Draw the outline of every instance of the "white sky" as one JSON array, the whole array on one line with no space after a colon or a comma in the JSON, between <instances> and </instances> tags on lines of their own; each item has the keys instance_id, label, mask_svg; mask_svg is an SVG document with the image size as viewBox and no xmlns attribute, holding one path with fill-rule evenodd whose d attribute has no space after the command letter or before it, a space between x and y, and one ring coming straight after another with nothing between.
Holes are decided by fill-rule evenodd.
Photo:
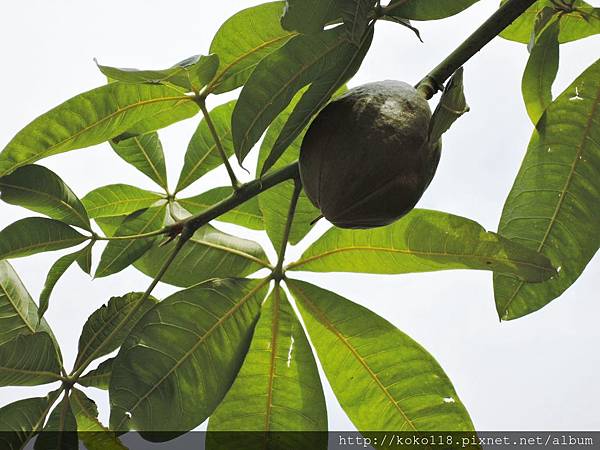
<instances>
[{"instance_id":1,"label":"white sky","mask_svg":"<svg viewBox=\"0 0 600 450\"><path fill-rule=\"evenodd\" d=\"M596 256L578 282L558 300L537 313L511 323L499 323L495 312L490 272L456 271L398 276L339 274L303 274L302 278L338 292L380 314L426 347L447 371L479 430L600 430L600 374L598 280L600 276L600 261ZM136 0L99 2L23 0L5 4L0 19L0 40L3 44L0 80L4 88L1 103L0 147L32 119L76 94L104 83L91 58L96 57L102 64L144 68L164 68L192 54L207 52L212 36L222 22L236 11L260 2L235 0L225 2ZM520 97L520 80L527 56L526 47L497 38L465 67L466 94L472 110L445 137L444 150L437 176L419 206L449 212L476 220L488 229L495 231L503 205L526 148L532 130ZM372 49L351 86L384 79L400 79L414 84L442 59L497 7L497 0L484 0L467 11L444 21L417 24L426 43L422 45L408 29L392 24L378 23ZM73 267L58 284L46 317L62 345L68 369L73 362L80 330L88 315L112 296L145 289L150 280L131 268L107 279L92 281ZM56 172L81 196L101 185L124 182L155 190L151 181L115 156L106 143L102 145L53 157L41 162ZM600 37L561 46L561 67L555 90L557 94L598 57ZM184 152L198 119L192 119L161 132L171 182L175 182L182 164ZM59 254L46 254L12 261L34 298L39 296L47 271ZM326 385L330 429L351 429L351 425ZM0 406L22 398L46 394L47 386L39 388L1 388ZM32 213L2 203L0 213L0 228ZM186 192L200 194L206 187L226 184L226 173L218 171ZM101 417L107 422L107 395L102 391L87 388L87 393L101 405ZM290 259L297 257L314 234L289 252ZM274 254L261 232L245 234L261 241ZM162 285L155 292L161 298L174 288ZM230 99L229 95L213 99L214 105Z\"/></svg>"}]
</instances>

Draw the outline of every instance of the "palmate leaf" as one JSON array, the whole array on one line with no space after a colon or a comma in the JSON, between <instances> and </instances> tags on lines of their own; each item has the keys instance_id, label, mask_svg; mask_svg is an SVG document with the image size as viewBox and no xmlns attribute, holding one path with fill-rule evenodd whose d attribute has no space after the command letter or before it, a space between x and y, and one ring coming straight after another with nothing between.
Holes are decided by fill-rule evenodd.
<instances>
[{"instance_id":1,"label":"palmate leaf","mask_svg":"<svg viewBox=\"0 0 600 450\"><path fill-rule=\"evenodd\" d=\"M187 92L198 91L213 79L219 66L219 59L217 55L212 54L207 56L203 55L195 55L184 60L167 69L157 70L144 70L125 68L118 68L97 64L100 71L110 79L127 83L131 83L138 84L142 83L174 85L183 89Z\"/></svg>"},{"instance_id":2,"label":"palmate leaf","mask_svg":"<svg viewBox=\"0 0 600 450\"><path fill-rule=\"evenodd\" d=\"M114 184L95 189L86 195L82 200L91 218L108 217L131 214L142 209L149 208L164 197L159 194L125 184Z\"/></svg>"},{"instance_id":3,"label":"palmate leaf","mask_svg":"<svg viewBox=\"0 0 600 450\"><path fill-rule=\"evenodd\" d=\"M575 0L574 5L577 10L567 13L562 13L560 19L560 24L559 43L565 43L585 38L600 33L600 8L595 8L584 1L580 0ZM529 44L535 25L536 18L540 11L548 7L555 8L550 0L539 0L527 10L499 35L506 39L526 44ZM502 0L501 4L505 4L506 0Z\"/></svg>"},{"instance_id":4,"label":"palmate leaf","mask_svg":"<svg viewBox=\"0 0 600 450\"><path fill-rule=\"evenodd\" d=\"M9 225L0 232L0 259L8 259L29 256L38 253L63 249L75 246L89 239L66 224L56 220L38 217L33 217L20 220L14 223Z\"/></svg>"},{"instance_id":5,"label":"palmate leaf","mask_svg":"<svg viewBox=\"0 0 600 450\"><path fill-rule=\"evenodd\" d=\"M293 38L283 46L263 59L258 65L244 87L236 104L232 119L232 134L237 157L241 163L271 123L286 107L292 100L295 94L310 83L310 88L300 101L285 126L279 139L284 140L283 149L295 139L311 118L358 69L372 38L372 28L366 33L361 46L357 47L345 39L344 32L340 27L313 35L300 35Z\"/></svg>"},{"instance_id":6,"label":"palmate leaf","mask_svg":"<svg viewBox=\"0 0 600 450\"><path fill-rule=\"evenodd\" d=\"M58 396L56 391L49 394L45 397L31 398L20 400L0 408L0 448L7 450L22 450L30 439L37 434L42 427L46 418Z\"/></svg>"},{"instance_id":7,"label":"palmate leaf","mask_svg":"<svg viewBox=\"0 0 600 450\"><path fill-rule=\"evenodd\" d=\"M286 181L273 188L266 191L259 197L259 205L263 214L267 233L275 249L279 250L281 247L291 201L294 190L294 181ZM320 217L320 211L314 207L306 195L302 192L298 200L294 217L288 240L290 244L295 245L303 239L312 228L313 222Z\"/></svg>"},{"instance_id":8,"label":"palmate leaf","mask_svg":"<svg viewBox=\"0 0 600 450\"><path fill-rule=\"evenodd\" d=\"M12 340L0 345L0 387L7 386L32 386L56 382L60 377L61 362L58 357L54 341L48 333L41 332L33 334L24 334L18 335Z\"/></svg>"},{"instance_id":9,"label":"palmate leaf","mask_svg":"<svg viewBox=\"0 0 600 450\"><path fill-rule=\"evenodd\" d=\"M356 230L332 228L306 250L299 260L289 265L288 269L318 272L356 272L386 274L395 274L457 269L491 270L534 282L540 282L548 279L556 273L548 258L517 243L512 242L494 233L487 232L477 223L468 219L436 211L415 209L399 221L389 226L367 230Z\"/></svg>"},{"instance_id":10,"label":"palmate leaf","mask_svg":"<svg viewBox=\"0 0 600 450\"><path fill-rule=\"evenodd\" d=\"M271 267L268 258L260 245L253 241L237 237L220 231L210 225L205 225L196 232L184 246L161 280L166 283L178 286L188 287L212 278L244 277L264 268ZM175 242L160 246L155 246L134 263L134 267L150 277L154 278L173 250ZM106 234L112 236L125 217L108 218L98 219L97 223Z\"/></svg>"},{"instance_id":11,"label":"palmate leaf","mask_svg":"<svg viewBox=\"0 0 600 450\"><path fill-rule=\"evenodd\" d=\"M76 368L93 356L96 359L108 354L120 347L123 342L140 318L159 301L150 296L140 305L135 308L143 294L139 293L131 293L124 296L111 298L108 303L102 306L90 315L83 327L78 346L78 353L75 364ZM126 323L117 330L117 326L126 318Z\"/></svg>"},{"instance_id":12,"label":"palmate leaf","mask_svg":"<svg viewBox=\"0 0 600 450\"><path fill-rule=\"evenodd\" d=\"M346 0L341 2L340 14L343 20L347 36L349 40L358 46L360 45L365 32L368 28L369 22L372 18L376 1L374 0Z\"/></svg>"},{"instance_id":13,"label":"palmate leaf","mask_svg":"<svg viewBox=\"0 0 600 450\"><path fill-rule=\"evenodd\" d=\"M18 168L52 155L98 144L127 132L139 133L143 131L153 131L197 114L198 107L192 98L184 96L177 90L169 87L157 85L140 85L117 83L112 83L76 96L39 117L24 128L12 139L0 154L0 176L5 176Z\"/></svg>"},{"instance_id":14,"label":"palmate leaf","mask_svg":"<svg viewBox=\"0 0 600 450\"><path fill-rule=\"evenodd\" d=\"M535 126L548 105L552 103L552 87L558 71L559 63L559 44L558 40L559 26L559 21L554 21L549 24L533 42L529 57L522 80L522 91L525 104L528 114Z\"/></svg>"},{"instance_id":15,"label":"palmate leaf","mask_svg":"<svg viewBox=\"0 0 600 450\"><path fill-rule=\"evenodd\" d=\"M184 246L162 279L163 282L177 286L188 287L212 278L237 277L244 277L270 265L268 259L261 246L255 242L224 233L209 225L205 225L197 231ZM175 242L159 247L154 247L133 265L141 271L151 277L155 277L166 259L172 253Z\"/></svg>"},{"instance_id":16,"label":"palmate leaf","mask_svg":"<svg viewBox=\"0 0 600 450\"><path fill-rule=\"evenodd\" d=\"M325 25L334 19L340 18L340 10L345 0L287 0L285 3L285 9L281 21L283 28L292 31L297 31L304 34L313 34L322 32Z\"/></svg>"},{"instance_id":17,"label":"palmate leaf","mask_svg":"<svg viewBox=\"0 0 600 450\"><path fill-rule=\"evenodd\" d=\"M79 252L79 255L76 261L79 266L84 273L91 275L92 264L93 249L95 242L91 241L84 249Z\"/></svg>"},{"instance_id":18,"label":"palmate leaf","mask_svg":"<svg viewBox=\"0 0 600 450\"><path fill-rule=\"evenodd\" d=\"M253 197L241 205L218 217L219 221L231 223L255 230L264 230L264 223L262 214L259 208L258 197ZM194 214L198 214L203 212L210 207L227 198L233 193L233 188L229 187L217 187L195 197L184 199L179 199L178 203L190 213Z\"/></svg>"},{"instance_id":19,"label":"palmate leaf","mask_svg":"<svg viewBox=\"0 0 600 450\"><path fill-rule=\"evenodd\" d=\"M494 289L498 313L503 320L515 319L537 310L562 294L581 274L600 246L600 211L597 206L600 194L600 72L600 59L580 75L547 109L532 136L527 153L505 204L499 226L499 234L547 256L560 271L558 275L547 282L537 285L520 282L498 274L494 278Z\"/></svg>"},{"instance_id":20,"label":"palmate leaf","mask_svg":"<svg viewBox=\"0 0 600 450\"><path fill-rule=\"evenodd\" d=\"M95 402L90 399L81 391L75 388L71 390L70 401L73 413L75 417L77 425L78 437L85 446L86 450L128 450L116 436L116 433L110 431L102 425L98 418L98 410Z\"/></svg>"},{"instance_id":21,"label":"palmate leaf","mask_svg":"<svg viewBox=\"0 0 600 450\"><path fill-rule=\"evenodd\" d=\"M358 70L371 44L373 37L373 30L372 28L364 34L358 47L345 45L343 50L337 56L339 57L338 64L319 76L318 80L314 81L298 101L287 119L271 149L271 153L264 165L262 174L273 165L276 160L289 146L293 145L296 140L303 132L308 124L329 101L331 97L339 95L341 91L346 91L344 83L352 77Z\"/></svg>"},{"instance_id":22,"label":"palmate leaf","mask_svg":"<svg viewBox=\"0 0 600 450\"><path fill-rule=\"evenodd\" d=\"M218 94L233 90L243 85L259 62L267 55L280 47L297 33L284 30L280 24L280 18L285 4L282 0L258 5L241 11L229 18L218 30L210 46L210 52L219 55L220 65L216 75L206 88L207 92Z\"/></svg>"},{"instance_id":23,"label":"palmate leaf","mask_svg":"<svg viewBox=\"0 0 600 450\"><path fill-rule=\"evenodd\" d=\"M38 308L15 271L11 265L6 261L0 261L0 345L4 345L19 335L30 335L37 332L45 332L52 336L50 328L44 319L38 320Z\"/></svg>"},{"instance_id":24,"label":"palmate leaf","mask_svg":"<svg viewBox=\"0 0 600 450\"><path fill-rule=\"evenodd\" d=\"M392 0L386 8L386 14L389 16L422 21L427 20L434 20L441 19L455 15L475 4L478 0Z\"/></svg>"},{"instance_id":25,"label":"palmate leaf","mask_svg":"<svg viewBox=\"0 0 600 450\"><path fill-rule=\"evenodd\" d=\"M137 429L145 437L152 440L165 440L192 429L204 421L216 408L233 382L246 354L266 291L267 280L220 279L207 282L175 294L158 304L140 320L123 345L114 363L110 387L111 413L111 429L118 431ZM153 435L145 432L166 432Z\"/></svg>"},{"instance_id":26,"label":"palmate leaf","mask_svg":"<svg viewBox=\"0 0 600 450\"><path fill-rule=\"evenodd\" d=\"M157 237L149 237L147 238L141 238L125 240L110 240L101 256L101 260L95 273L95 278L102 278L119 272L131 265L147 252L160 239ZM115 232L115 237L122 237L140 235L161 229L165 221L166 213L166 206L159 206L161 207L150 208L132 214L126 218Z\"/></svg>"},{"instance_id":27,"label":"palmate leaf","mask_svg":"<svg viewBox=\"0 0 600 450\"><path fill-rule=\"evenodd\" d=\"M44 315L48 308L50 298L54 288L59 280L74 262L88 252L89 245L86 247L73 253L65 255L57 260L52 266L46 278L43 289L40 295L38 315L40 318Z\"/></svg>"},{"instance_id":28,"label":"palmate leaf","mask_svg":"<svg viewBox=\"0 0 600 450\"><path fill-rule=\"evenodd\" d=\"M280 184L262 193L258 198L258 203L264 219L266 231L276 250L281 248L285 225L294 189L293 181L288 181ZM300 91L294 98L290 104L271 124L263 140L258 157L257 173L266 172L267 167L266 162L269 157L273 162L272 169L279 169L298 160L301 144L305 130L274 160L272 150L278 136L304 92ZM293 245L297 244L312 228L312 222L319 217L320 212L307 197L303 190L299 196L292 226L289 235L289 242Z\"/></svg>"},{"instance_id":29,"label":"palmate leaf","mask_svg":"<svg viewBox=\"0 0 600 450\"><path fill-rule=\"evenodd\" d=\"M223 401L210 418L207 437L207 448L211 450L220 449L243 448L248 450L270 448L265 442L266 436L259 432L307 432L306 434L292 433L281 433L277 448L294 448L327 449L327 436L310 432L327 431L327 414L324 395L318 371L312 351L301 325L281 288L277 285L262 307L262 312L255 329L250 348L238 375ZM241 433L237 435L231 431L256 432L252 435ZM229 432L212 434L216 430Z\"/></svg>"},{"instance_id":30,"label":"palmate leaf","mask_svg":"<svg viewBox=\"0 0 600 450\"><path fill-rule=\"evenodd\" d=\"M71 405L69 397L65 394L60 403L56 405L54 409L51 413L45 426L36 440L34 447L35 450L78 450L77 423Z\"/></svg>"},{"instance_id":31,"label":"palmate leaf","mask_svg":"<svg viewBox=\"0 0 600 450\"><path fill-rule=\"evenodd\" d=\"M287 283L295 299L326 375L339 402L358 430L371 431L470 431L474 429L466 409L459 399L449 379L433 357L418 344L387 321L365 308L333 293L307 283L290 279Z\"/></svg>"},{"instance_id":32,"label":"palmate leaf","mask_svg":"<svg viewBox=\"0 0 600 450\"><path fill-rule=\"evenodd\" d=\"M38 212L60 221L89 230L90 222L86 211L82 203L73 192L55 173L44 167L36 165L30 165L19 168L11 174L0 179L0 198L7 203L24 207L33 211Z\"/></svg>"},{"instance_id":33,"label":"palmate leaf","mask_svg":"<svg viewBox=\"0 0 600 450\"><path fill-rule=\"evenodd\" d=\"M83 386L88 387L94 387L99 389L108 390L109 386L110 378L112 374L112 366L114 362L114 357L106 360L99 364L97 368L92 370L88 372L78 379L78 383Z\"/></svg>"},{"instance_id":34,"label":"palmate leaf","mask_svg":"<svg viewBox=\"0 0 600 450\"><path fill-rule=\"evenodd\" d=\"M182 169L176 190L178 192L184 189L207 173L223 164L223 161L218 151L216 143L208 126L207 122L203 119L197 128L191 139L186 152L184 166ZM210 111L210 116L226 155L230 157L234 152L231 134L231 118L236 101L232 101L219 106Z\"/></svg>"},{"instance_id":35,"label":"palmate leaf","mask_svg":"<svg viewBox=\"0 0 600 450\"><path fill-rule=\"evenodd\" d=\"M110 145L117 155L146 175L164 189L168 190L168 184L165 160L163 148L157 132L150 133L118 141L110 141Z\"/></svg>"}]
</instances>

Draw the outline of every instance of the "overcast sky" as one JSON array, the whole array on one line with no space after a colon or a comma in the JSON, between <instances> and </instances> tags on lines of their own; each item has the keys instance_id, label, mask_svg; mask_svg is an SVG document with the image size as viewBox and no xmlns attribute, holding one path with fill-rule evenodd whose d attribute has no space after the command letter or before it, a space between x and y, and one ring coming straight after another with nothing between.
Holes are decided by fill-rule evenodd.
<instances>
[{"instance_id":1,"label":"overcast sky","mask_svg":"<svg viewBox=\"0 0 600 450\"><path fill-rule=\"evenodd\" d=\"M338 274L302 274L302 278L338 292L380 314L427 348L445 369L479 430L600 430L600 374L598 281L600 277L600 261L597 256L574 286L559 299L537 313L513 322L500 323L495 312L490 272L456 271L397 276ZM0 149L30 120L71 97L105 82L92 61L95 56L102 64L144 68L164 68L191 55L207 52L212 37L222 21L239 10L260 2L235 0L225 2L136 0L99 2L22 0L5 4L0 19L0 41L2 45ZM527 56L525 46L497 38L465 67L466 95L472 111L461 119L446 136L439 172L419 206L453 213L476 220L489 230L495 230L507 195L523 157L532 129L520 96L520 80ZM351 86L384 79L398 79L414 84L442 59L497 7L497 0L483 0L462 14L439 22L417 23L425 43L421 44L409 30L395 24L378 23L372 48ZM73 365L80 329L89 314L113 296L146 289L149 279L131 268L107 279L92 281L73 267L59 283L46 316L61 344L68 369ZM115 183L128 183L155 190L154 184L114 155L107 144L44 159L42 163L58 173L80 196L99 186ZM561 46L561 66L554 92L559 93L599 56L600 37ZM161 132L172 183L177 179L187 143L197 123L197 117ZM52 253L11 261L35 299L39 296L48 269L60 254ZM348 429L352 427L326 384L330 429ZM1 388L0 405L49 391L45 388ZM32 213L2 203L0 213L0 228ZM207 187L226 184L226 174L218 170L186 192L199 193ZM86 392L99 403L103 420L108 421L107 395L102 391L87 388ZM307 239L288 253L292 260L319 234L313 231ZM271 256L275 254L262 233L243 232L264 244ZM160 285L155 294L161 298L173 291L172 287ZM232 99L226 95L212 99L213 105ZM222 226L225 231L241 231L232 226Z\"/></svg>"}]
</instances>

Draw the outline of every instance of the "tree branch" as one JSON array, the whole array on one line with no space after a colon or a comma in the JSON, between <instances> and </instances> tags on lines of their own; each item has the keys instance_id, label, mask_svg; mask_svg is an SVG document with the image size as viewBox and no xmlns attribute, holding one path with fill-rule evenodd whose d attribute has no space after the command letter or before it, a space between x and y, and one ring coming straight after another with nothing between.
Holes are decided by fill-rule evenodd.
<instances>
[{"instance_id":1,"label":"tree branch","mask_svg":"<svg viewBox=\"0 0 600 450\"><path fill-rule=\"evenodd\" d=\"M428 99L434 96L436 92L443 90L443 85L452 75L457 70L462 66L471 58L529 8L537 0L508 0L457 48L425 77L417 84L416 88Z\"/></svg>"}]
</instances>

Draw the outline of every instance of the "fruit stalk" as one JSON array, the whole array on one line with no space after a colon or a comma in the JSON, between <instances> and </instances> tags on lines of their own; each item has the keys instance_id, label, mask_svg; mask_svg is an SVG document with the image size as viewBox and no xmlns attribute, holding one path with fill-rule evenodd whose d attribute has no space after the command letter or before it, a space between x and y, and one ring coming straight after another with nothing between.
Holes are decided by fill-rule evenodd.
<instances>
[{"instance_id":1,"label":"fruit stalk","mask_svg":"<svg viewBox=\"0 0 600 450\"><path fill-rule=\"evenodd\" d=\"M444 83L461 67L471 58L537 1L535 0L508 0L445 59L417 84L416 88L428 99L432 98L437 92L443 90Z\"/></svg>"}]
</instances>

